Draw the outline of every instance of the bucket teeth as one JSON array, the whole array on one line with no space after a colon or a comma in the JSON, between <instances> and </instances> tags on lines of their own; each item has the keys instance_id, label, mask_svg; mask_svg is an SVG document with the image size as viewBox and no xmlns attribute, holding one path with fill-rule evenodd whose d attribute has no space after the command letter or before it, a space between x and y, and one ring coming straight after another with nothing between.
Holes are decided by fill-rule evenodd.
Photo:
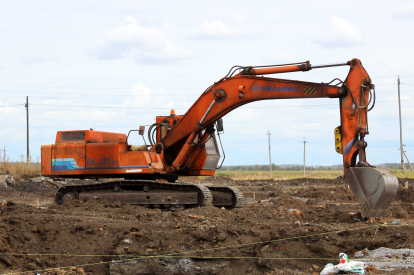
<instances>
[{"instance_id":1,"label":"bucket teeth","mask_svg":"<svg viewBox=\"0 0 414 275\"><path fill-rule=\"evenodd\" d=\"M363 218L369 218L373 217L384 216L388 207L395 199L398 187L398 180L395 175L388 171L388 170L370 167L351 167L345 172L345 176L348 181L351 190L362 205L361 214Z\"/></svg>"}]
</instances>

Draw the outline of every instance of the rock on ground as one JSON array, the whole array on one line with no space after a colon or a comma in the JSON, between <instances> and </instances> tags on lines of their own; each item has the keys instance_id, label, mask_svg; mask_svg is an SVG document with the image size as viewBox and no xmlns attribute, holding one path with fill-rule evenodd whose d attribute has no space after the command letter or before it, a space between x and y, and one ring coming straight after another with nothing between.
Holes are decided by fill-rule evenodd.
<instances>
[{"instance_id":1,"label":"rock on ground","mask_svg":"<svg viewBox=\"0 0 414 275\"><path fill-rule=\"evenodd\" d=\"M372 260L364 261L365 266L373 266L375 269L387 271L392 271L396 269L414 269L414 249L402 248L404 249L394 249L382 247L374 250L368 250L367 252L359 251L355 253L354 258L357 259L374 259Z\"/></svg>"},{"instance_id":2,"label":"rock on ground","mask_svg":"<svg viewBox=\"0 0 414 275\"><path fill-rule=\"evenodd\" d=\"M0 175L0 187L6 187L8 186L13 187L15 185L15 181L13 177L14 176L6 175Z\"/></svg>"}]
</instances>

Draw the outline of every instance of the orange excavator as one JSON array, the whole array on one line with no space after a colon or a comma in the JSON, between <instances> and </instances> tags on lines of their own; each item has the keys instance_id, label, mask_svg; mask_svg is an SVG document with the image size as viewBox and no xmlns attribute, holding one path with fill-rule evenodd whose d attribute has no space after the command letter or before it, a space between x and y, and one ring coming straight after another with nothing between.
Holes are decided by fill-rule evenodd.
<instances>
[{"instance_id":1,"label":"orange excavator","mask_svg":"<svg viewBox=\"0 0 414 275\"><path fill-rule=\"evenodd\" d=\"M399 181L393 174L386 170L373 167L366 160L366 146L365 136L369 134L367 114L375 105L375 86L358 58L344 63L314 66L307 62L267 66L234 66L227 75L207 88L184 115L175 115L174 110L167 116L158 116L148 130L149 145L138 146L128 144L128 138L131 133L137 132L144 137L145 126L126 134L103 132L92 130L58 131L55 144L41 146L42 175L54 178L112 178L105 182L92 181L87 184L64 186L57 191L55 198L56 203L63 203L76 199L89 198L107 200L117 200L146 207L177 210L211 204L229 209L243 207L245 201L241 192L235 188L219 186L207 186L177 182L178 176L213 176L221 158L216 131L219 135L223 128L222 117L236 108L251 102L272 99L301 98L339 98L339 103L341 124L335 130L335 146L336 152L343 155L343 164L344 174L353 192L362 205L361 212L363 217L372 217L383 215L395 197ZM301 71L334 66L350 66L350 70L344 82L337 78L328 83L315 83L265 77L262 75Z\"/></svg>"}]
</instances>

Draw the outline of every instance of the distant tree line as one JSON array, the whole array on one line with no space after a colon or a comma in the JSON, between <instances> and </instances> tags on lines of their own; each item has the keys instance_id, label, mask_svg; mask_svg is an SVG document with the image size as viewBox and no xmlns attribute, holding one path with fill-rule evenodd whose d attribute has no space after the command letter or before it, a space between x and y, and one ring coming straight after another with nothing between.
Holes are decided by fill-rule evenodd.
<instances>
[{"instance_id":1,"label":"distant tree line","mask_svg":"<svg viewBox=\"0 0 414 275\"><path fill-rule=\"evenodd\" d=\"M384 163L382 164L381 164L375 165L380 168L393 169L401 169L401 163ZM408 163L404 163L405 169L406 169L410 170L411 168L409 164ZM410 164L413 165L414 168L414 164L412 163Z\"/></svg>"},{"instance_id":2,"label":"distant tree line","mask_svg":"<svg viewBox=\"0 0 414 275\"><path fill-rule=\"evenodd\" d=\"M216 171L270 171L270 165L236 165L234 166L223 166ZM294 164L290 165L289 164L285 165L278 165L272 164L272 171L298 171L303 170L303 165L298 165ZM340 165L324 166L306 166L306 171L327 171L325 170L332 171L343 170L343 165L339 164ZM400 163L385 163L376 165L375 166L379 168L394 169L400 169L401 165ZM405 164L406 169L410 169L410 166L407 164Z\"/></svg>"},{"instance_id":3,"label":"distant tree line","mask_svg":"<svg viewBox=\"0 0 414 275\"><path fill-rule=\"evenodd\" d=\"M267 165L236 165L234 166L221 166L223 167L217 171L269 171L271 166ZM278 165L272 164L272 170L275 171L298 171L303 170L303 165ZM342 165L333 165L331 166L306 166L306 170L310 171L315 170L342 170Z\"/></svg>"}]
</instances>

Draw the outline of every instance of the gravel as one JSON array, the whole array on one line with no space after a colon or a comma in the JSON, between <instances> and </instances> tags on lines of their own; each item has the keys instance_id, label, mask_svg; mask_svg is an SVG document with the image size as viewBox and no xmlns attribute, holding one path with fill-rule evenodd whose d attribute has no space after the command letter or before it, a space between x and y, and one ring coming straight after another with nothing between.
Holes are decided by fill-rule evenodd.
<instances>
[{"instance_id":1,"label":"gravel","mask_svg":"<svg viewBox=\"0 0 414 275\"><path fill-rule=\"evenodd\" d=\"M306 202L310 199L308 198L303 198L294 196L291 198L295 199L305 202Z\"/></svg>"},{"instance_id":2,"label":"gravel","mask_svg":"<svg viewBox=\"0 0 414 275\"><path fill-rule=\"evenodd\" d=\"M355 252L354 259L363 260L366 267L372 266L379 270L390 271L397 269L401 269L405 268L408 269L414 268L414 249L394 249L382 247L377 249L368 251L368 255L364 255L362 251ZM368 260L372 258L374 260Z\"/></svg>"}]
</instances>

